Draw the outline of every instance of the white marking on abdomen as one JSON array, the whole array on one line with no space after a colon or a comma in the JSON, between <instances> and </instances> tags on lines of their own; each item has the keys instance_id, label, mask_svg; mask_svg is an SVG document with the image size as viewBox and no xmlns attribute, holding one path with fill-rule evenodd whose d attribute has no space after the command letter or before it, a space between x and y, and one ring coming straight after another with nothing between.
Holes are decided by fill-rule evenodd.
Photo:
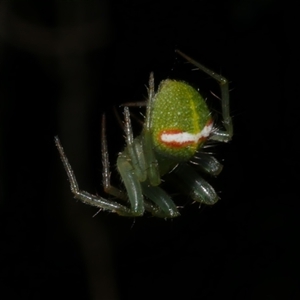
<instances>
[{"instance_id":1,"label":"white marking on abdomen","mask_svg":"<svg viewBox=\"0 0 300 300\"><path fill-rule=\"evenodd\" d=\"M192 143L196 143L202 138L207 138L210 134L212 130L213 124L213 122L211 122L203 128L202 131L196 134L192 134L187 132L175 132L171 133L166 132L161 134L161 141L165 143L171 144L174 143L179 144Z\"/></svg>"}]
</instances>

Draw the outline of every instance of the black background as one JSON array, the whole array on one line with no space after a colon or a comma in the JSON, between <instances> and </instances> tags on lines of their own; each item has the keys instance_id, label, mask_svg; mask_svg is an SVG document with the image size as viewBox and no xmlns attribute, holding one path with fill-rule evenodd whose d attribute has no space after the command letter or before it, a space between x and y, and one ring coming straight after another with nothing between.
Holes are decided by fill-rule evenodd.
<instances>
[{"instance_id":1,"label":"black background","mask_svg":"<svg viewBox=\"0 0 300 300\"><path fill-rule=\"evenodd\" d=\"M299 57L296 45L299 35L297 24L297 10L286 1L233 0L229 1L99 1L95 0L43 1L0 1L0 198L0 230L1 234L0 273L1 299L161 299L178 297L188 299L299 299L299 165L298 137L299 133ZM167 77L178 77L199 87L202 92L216 101L209 92L219 93L218 85L201 72L192 72L190 66L182 64L173 51L177 48L230 79L231 110L234 122L234 137L231 143L216 148L217 156L224 164L224 170L218 179L212 179L222 199L214 207L204 208L185 199L181 217L173 220L162 220L148 216L132 219L104 212L97 213L97 209L73 200L53 139L54 135L59 135L81 187L85 190L105 196L101 187L100 129L102 112L107 112L107 133L111 164L114 170L117 153L125 146L121 130L111 111L112 106L125 102L145 100L149 72L154 71L156 84Z\"/></svg>"}]
</instances>

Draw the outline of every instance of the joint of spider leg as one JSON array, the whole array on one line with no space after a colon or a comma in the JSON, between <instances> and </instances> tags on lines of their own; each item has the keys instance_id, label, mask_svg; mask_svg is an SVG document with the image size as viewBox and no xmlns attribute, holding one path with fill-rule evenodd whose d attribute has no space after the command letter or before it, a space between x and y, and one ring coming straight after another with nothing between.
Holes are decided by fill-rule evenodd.
<instances>
[{"instance_id":1,"label":"joint of spider leg","mask_svg":"<svg viewBox=\"0 0 300 300\"><path fill-rule=\"evenodd\" d=\"M228 84L228 80L226 78L222 77L220 79L220 84L223 85L227 85Z\"/></svg>"},{"instance_id":2,"label":"joint of spider leg","mask_svg":"<svg viewBox=\"0 0 300 300\"><path fill-rule=\"evenodd\" d=\"M102 185L104 190L105 190L106 193L108 188L109 189L111 185L110 184L110 174L107 176L105 176L103 182L104 180L104 184Z\"/></svg>"}]
</instances>

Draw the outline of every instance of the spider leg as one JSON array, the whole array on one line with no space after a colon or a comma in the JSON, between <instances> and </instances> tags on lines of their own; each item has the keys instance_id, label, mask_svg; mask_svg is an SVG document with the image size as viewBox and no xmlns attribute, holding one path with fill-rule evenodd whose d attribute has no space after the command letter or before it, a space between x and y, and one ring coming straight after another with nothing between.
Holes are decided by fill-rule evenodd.
<instances>
[{"instance_id":1,"label":"spider leg","mask_svg":"<svg viewBox=\"0 0 300 300\"><path fill-rule=\"evenodd\" d=\"M219 84L221 89L222 107L222 111L223 121L222 121L225 131L223 130L215 129L209 139L223 142L227 142L231 140L233 133L233 127L232 120L230 115L229 98L229 89L228 80L224 77L207 68L193 59L188 56L179 50L175 51L189 62L207 74L216 80Z\"/></svg>"},{"instance_id":2,"label":"spider leg","mask_svg":"<svg viewBox=\"0 0 300 300\"><path fill-rule=\"evenodd\" d=\"M171 218L180 216L180 214L175 204L172 200L171 198L164 190L157 186L153 186L149 185L146 181L146 183L142 183L142 187L144 195L154 202L160 210L159 212L156 212L156 216L167 218Z\"/></svg>"},{"instance_id":3,"label":"spider leg","mask_svg":"<svg viewBox=\"0 0 300 300\"><path fill-rule=\"evenodd\" d=\"M161 181L159 172L158 163L155 157L154 150L152 135L152 111L155 93L154 86L154 77L153 73L150 73L149 83L148 96L149 97L147 106L146 111L146 117L145 121L142 136L143 134L143 147L146 165L147 165L147 177L149 181L152 186L158 186Z\"/></svg>"},{"instance_id":4,"label":"spider leg","mask_svg":"<svg viewBox=\"0 0 300 300\"><path fill-rule=\"evenodd\" d=\"M105 114L103 114L102 117L102 121L101 140L101 144L102 164L103 168L102 175L102 180L103 188L106 193L126 201L128 199L127 198L126 194L122 191L111 185L110 180L111 173L110 170L109 156L108 151L107 144L106 131L106 127Z\"/></svg>"},{"instance_id":5,"label":"spider leg","mask_svg":"<svg viewBox=\"0 0 300 300\"><path fill-rule=\"evenodd\" d=\"M145 161L142 150L141 146L138 140L133 138L133 134L131 125L131 121L130 117L129 108L125 106L124 109L124 129L126 136L126 149L128 152L129 158L130 156L131 163L140 182L141 182L145 181L147 177Z\"/></svg>"},{"instance_id":6,"label":"spider leg","mask_svg":"<svg viewBox=\"0 0 300 300\"><path fill-rule=\"evenodd\" d=\"M193 167L186 163L182 163L169 175L172 175L175 181L184 191L188 191L191 198L195 201L208 205L212 205L217 202L219 198L213 187L196 172Z\"/></svg>"},{"instance_id":7,"label":"spider leg","mask_svg":"<svg viewBox=\"0 0 300 300\"><path fill-rule=\"evenodd\" d=\"M124 125L115 106L114 105L113 110L114 114L120 126L120 128L124 130ZM141 125L143 125L144 124L142 120L137 116L131 112L130 115L130 117L134 119ZM131 105L122 104L124 105L119 105L122 106L129 106Z\"/></svg>"},{"instance_id":8,"label":"spider leg","mask_svg":"<svg viewBox=\"0 0 300 300\"><path fill-rule=\"evenodd\" d=\"M223 168L223 165L213 156L206 153L199 152L197 155L192 158L190 162L196 165L205 172L211 175L215 176L219 175Z\"/></svg>"},{"instance_id":9,"label":"spider leg","mask_svg":"<svg viewBox=\"0 0 300 300\"><path fill-rule=\"evenodd\" d=\"M130 157L126 155L125 150L121 153L120 153L117 159L117 167L119 172L121 176L128 195L128 198L130 202L130 207L131 215L135 216L139 216L143 215L145 209L144 206L144 200L143 196L142 189L138 176L136 174L135 169L132 164Z\"/></svg>"},{"instance_id":10,"label":"spider leg","mask_svg":"<svg viewBox=\"0 0 300 300\"><path fill-rule=\"evenodd\" d=\"M85 191L80 190L73 170L65 154L62 146L58 137L56 135L55 139L55 143L58 150L64 167L69 179L70 183L71 190L77 200L78 199L84 203L93 206L98 207L101 209L110 211L118 213L119 215L130 216L132 215L131 210L127 207L120 204L116 202L110 201L106 199L99 196L93 195Z\"/></svg>"}]
</instances>

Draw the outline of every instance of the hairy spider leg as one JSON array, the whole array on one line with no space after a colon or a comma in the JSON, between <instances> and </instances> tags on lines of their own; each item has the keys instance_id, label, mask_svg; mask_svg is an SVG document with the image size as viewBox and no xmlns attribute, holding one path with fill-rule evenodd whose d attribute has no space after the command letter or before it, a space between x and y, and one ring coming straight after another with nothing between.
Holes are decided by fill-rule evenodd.
<instances>
[{"instance_id":1,"label":"hairy spider leg","mask_svg":"<svg viewBox=\"0 0 300 300\"><path fill-rule=\"evenodd\" d=\"M58 137L56 135L55 139L55 143L58 150L64 167L70 182L71 190L75 198L81 200L83 203L100 208L100 209L107 210L118 213L118 214L126 216L132 215L130 209L116 202L108 200L99 196L93 195L85 191L80 190L73 170L65 154L62 146Z\"/></svg>"},{"instance_id":2,"label":"hairy spider leg","mask_svg":"<svg viewBox=\"0 0 300 300\"><path fill-rule=\"evenodd\" d=\"M201 64L190 57L178 50L175 51L189 62L207 74L216 80L219 84L221 89L222 109L222 114L223 120L222 122L224 126L225 130L215 129L213 130L212 134L209 139L218 141L223 142L227 142L231 140L233 133L233 127L232 120L230 115L229 98L229 89L228 80L224 77L207 68Z\"/></svg>"},{"instance_id":3,"label":"hairy spider leg","mask_svg":"<svg viewBox=\"0 0 300 300\"><path fill-rule=\"evenodd\" d=\"M155 93L154 82L154 76L152 71L149 78L148 98L148 104L146 110L146 117L142 135L144 140L143 143L143 147L145 158L146 163L147 161L147 177L149 181L152 186L158 186L161 181L159 171L158 163L155 157L154 150L152 135L152 112L154 100Z\"/></svg>"},{"instance_id":4,"label":"hairy spider leg","mask_svg":"<svg viewBox=\"0 0 300 300\"><path fill-rule=\"evenodd\" d=\"M101 144L102 166L102 182L104 191L108 194L125 201L128 199L125 193L121 190L111 185L110 180L111 173L110 168L109 156L107 144L106 131L106 119L105 114L102 115L101 138Z\"/></svg>"}]
</instances>

